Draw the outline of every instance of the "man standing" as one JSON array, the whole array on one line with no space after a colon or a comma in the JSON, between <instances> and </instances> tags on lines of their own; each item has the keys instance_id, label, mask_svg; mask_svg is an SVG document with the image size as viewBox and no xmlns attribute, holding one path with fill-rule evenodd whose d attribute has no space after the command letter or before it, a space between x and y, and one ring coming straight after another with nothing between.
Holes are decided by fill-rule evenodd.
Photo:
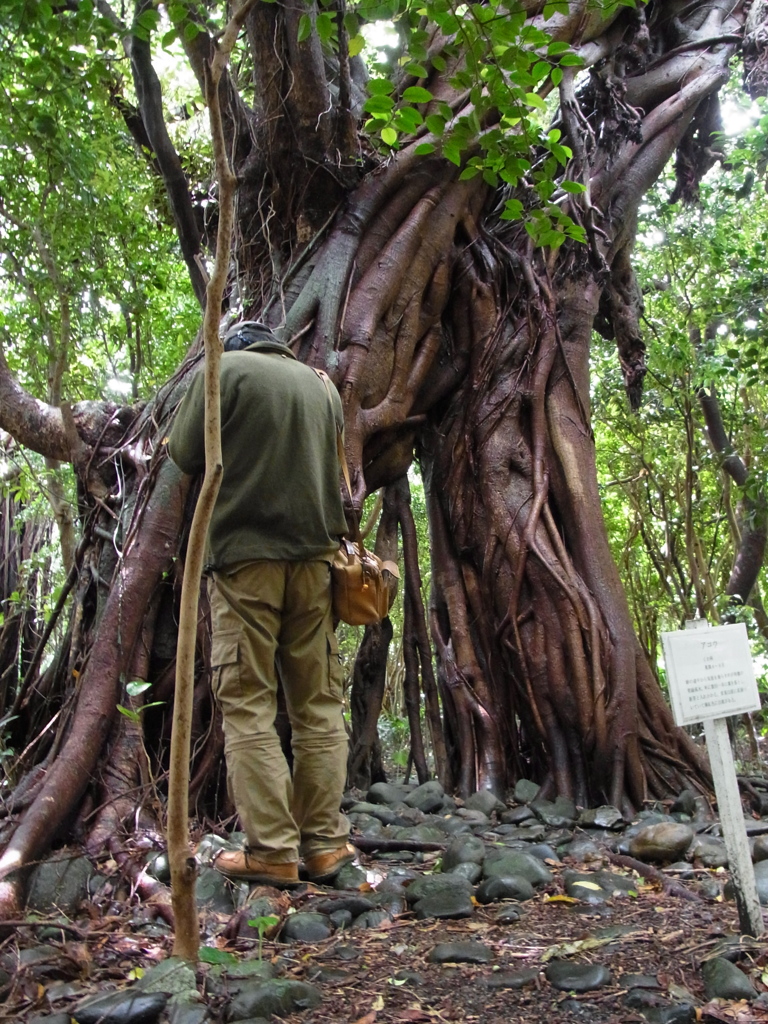
<instances>
[{"instance_id":1,"label":"man standing","mask_svg":"<svg viewBox=\"0 0 768 1024\"><path fill-rule=\"evenodd\" d=\"M326 883L355 856L347 841L349 826L339 809L346 775L347 737L342 715L342 675L331 611L330 561L346 528L339 488L336 433L343 423L339 394L303 363L262 324L245 320L227 331L221 365L221 421L223 477L208 533L209 588L212 622L212 687L222 711L229 790L248 840L245 850L220 852L214 866L229 877L286 886L297 883L300 855L310 880ZM195 475L205 471L203 374L197 374L179 409L169 437L169 454L182 471ZM293 777L283 754L276 730L278 675L282 683L292 729Z\"/></svg>"}]
</instances>

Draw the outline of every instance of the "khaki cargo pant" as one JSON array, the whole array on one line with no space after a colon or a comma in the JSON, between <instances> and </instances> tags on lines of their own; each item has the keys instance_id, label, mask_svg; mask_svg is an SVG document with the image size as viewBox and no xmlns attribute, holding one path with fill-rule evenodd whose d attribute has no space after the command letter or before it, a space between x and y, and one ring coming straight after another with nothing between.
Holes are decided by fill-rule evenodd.
<instances>
[{"instance_id":1,"label":"khaki cargo pant","mask_svg":"<svg viewBox=\"0 0 768 1024\"><path fill-rule=\"evenodd\" d=\"M342 714L342 672L331 616L330 568L327 562L257 561L215 573L208 586L212 618L212 687L222 712L230 793L245 831L249 848L261 860L284 863L333 850L344 844L350 827L339 808L346 777L347 736ZM292 729L293 778L284 757L276 730L278 671L282 682Z\"/></svg>"}]
</instances>

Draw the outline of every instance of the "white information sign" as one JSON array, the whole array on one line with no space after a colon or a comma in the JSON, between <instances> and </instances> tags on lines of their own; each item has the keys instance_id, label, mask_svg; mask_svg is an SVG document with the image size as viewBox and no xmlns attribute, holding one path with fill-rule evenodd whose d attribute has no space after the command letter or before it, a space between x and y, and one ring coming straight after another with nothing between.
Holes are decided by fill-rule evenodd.
<instances>
[{"instance_id":1,"label":"white information sign","mask_svg":"<svg viewBox=\"0 0 768 1024\"><path fill-rule=\"evenodd\" d=\"M694 724L710 719L723 718L757 710L761 707L745 625L738 623L734 624L662 633L662 641L666 665L669 690L674 718L678 726Z\"/></svg>"}]
</instances>

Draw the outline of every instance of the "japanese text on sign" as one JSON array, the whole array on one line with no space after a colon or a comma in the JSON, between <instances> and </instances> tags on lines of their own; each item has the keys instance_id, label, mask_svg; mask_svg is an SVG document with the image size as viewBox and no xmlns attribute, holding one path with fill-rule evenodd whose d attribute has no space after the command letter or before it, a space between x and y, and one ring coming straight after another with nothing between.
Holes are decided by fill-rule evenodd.
<instances>
[{"instance_id":1,"label":"japanese text on sign","mask_svg":"<svg viewBox=\"0 0 768 1024\"><path fill-rule=\"evenodd\" d=\"M722 718L760 709L760 702L745 625L739 624L664 633L662 637L673 714L678 725L689 725L709 719Z\"/></svg>"}]
</instances>

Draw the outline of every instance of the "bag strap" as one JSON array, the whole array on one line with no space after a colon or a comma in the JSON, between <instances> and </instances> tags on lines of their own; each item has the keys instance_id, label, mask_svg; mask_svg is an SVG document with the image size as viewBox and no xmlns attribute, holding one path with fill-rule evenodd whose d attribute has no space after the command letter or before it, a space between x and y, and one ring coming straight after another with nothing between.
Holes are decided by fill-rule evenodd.
<instances>
[{"instance_id":1,"label":"bag strap","mask_svg":"<svg viewBox=\"0 0 768 1024\"><path fill-rule=\"evenodd\" d=\"M330 386L331 382L328 374L322 370L313 368L318 377L322 380L325 386L336 428L336 435L337 455L345 484L351 503L352 503L352 493L351 482L342 439L341 429L336 421L334 406ZM361 535L359 517L355 516L354 507L352 507L353 520L355 528L353 539L362 552L363 548L363 540Z\"/></svg>"}]
</instances>

